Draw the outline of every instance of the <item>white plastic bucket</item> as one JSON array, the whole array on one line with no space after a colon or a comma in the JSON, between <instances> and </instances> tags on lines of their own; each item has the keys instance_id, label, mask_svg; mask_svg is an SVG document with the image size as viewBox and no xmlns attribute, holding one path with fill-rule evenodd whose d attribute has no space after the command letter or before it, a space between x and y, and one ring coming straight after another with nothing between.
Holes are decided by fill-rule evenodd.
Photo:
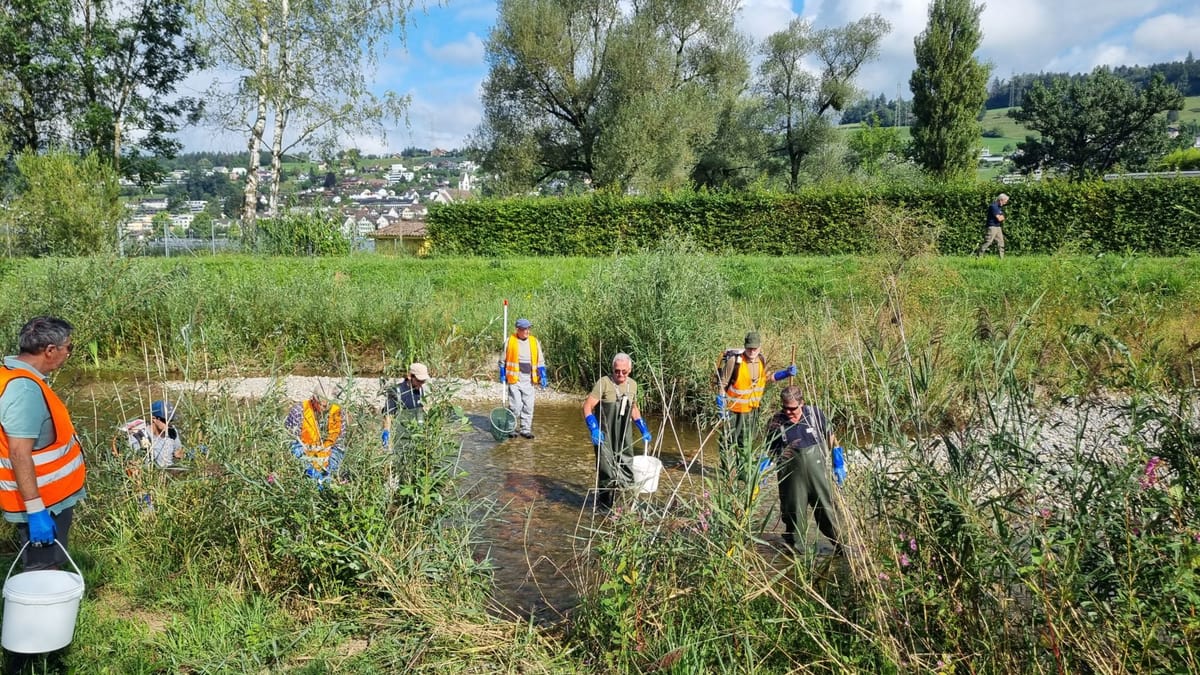
<instances>
[{"instance_id":1,"label":"white plastic bucket","mask_svg":"<svg viewBox=\"0 0 1200 675\"><path fill-rule=\"evenodd\" d=\"M663 468L661 461L656 457L648 455L639 455L632 458L631 465L633 476L632 486L638 493L645 494L652 493L657 490L659 476Z\"/></svg>"},{"instance_id":2,"label":"white plastic bucket","mask_svg":"<svg viewBox=\"0 0 1200 675\"><path fill-rule=\"evenodd\" d=\"M68 554L66 555L76 572L56 570L39 570L12 574L15 560L3 585L4 606L2 627L0 627L0 645L12 652L30 654L50 652L66 646L72 641L80 602L85 590L82 574ZM61 547L61 542L54 542Z\"/></svg>"}]
</instances>

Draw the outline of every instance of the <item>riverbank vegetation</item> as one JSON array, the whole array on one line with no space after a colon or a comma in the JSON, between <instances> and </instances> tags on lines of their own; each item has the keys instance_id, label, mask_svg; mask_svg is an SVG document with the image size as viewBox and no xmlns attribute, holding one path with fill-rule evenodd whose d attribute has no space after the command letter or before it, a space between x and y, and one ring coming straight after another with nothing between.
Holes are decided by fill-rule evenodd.
<instances>
[{"instance_id":1,"label":"riverbank vegetation","mask_svg":"<svg viewBox=\"0 0 1200 675\"><path fill-rule=\"evenodd\" d=\"M200 377L223 372L353 372L377 375L397 355L430 363L436 375L491 379L503 329L501 299L510 300L510 326L517 316L529 316L546 344L553 383L564 388L588 387L616 350L628 350L636 360L665 358L674 412L695 412L708 404L708 373L721 349L738 345L747 329L762 331L771 364L788 362L793 350L806 377L818 377L839 400L862 401L849 384L858 354L891 366L906 353L925 352L924 374L952 400L961 383L981 376L994 383L990 349L1019 328L1031 348L1019 353L1013 366L1021 380L1063 395L1139 385L1194 384L1200 269L1194 259L1101 255L1008 256L1005 260L928 256L919 223L904 221L891 228L896 237L887 256L773 257L701 254L689 241L670 240L655 252L612 258L386 260L370 257L306 259L223 256L179 260L98 258L2 261L0 330L11 337L28 315L50 312L68 317L78 327L77 376L110 372Z\"/></svg>"},{"instance_id":2,"label":"riverbank vegetation","mask_svg":"<svg viewBox=\"0 0 1200 675\"><path fill-rule=\"evenodd\" d=\"M62 660L77 672L478 672L1105 671L1189 671L1200 667L1194 611L1200 558L1194 382L1200 266L1188 259L1066 255L979 260L932 256L917 224L900 222L892 253L873 257L767 258L705 255L687 241L616 259L407 260L214 258L180 261L116 259L5 261L0 322L7 336L31 313L56 312L79 326L72 371L86 379L188 377L247 370L377 373L420 357L440 375L491 377L501 333L499 298L509 297L512 315L530 316L546 347L557 387L582 387L604 369L614 350L630 350L650 408L710 425L708 374L720 350L758 328L771 364L785 364L794 345L800 383L844 430L852 477L839 495L850 553L844 558L777 554L763 532L778 516L748 483L710 471L699 494L658 496L646 507L597 522L572 569L580 604L554 627L497 618L489 610L490 573L476 552L488 511L457 492L456 441L463 428L446 400L436 403L426 425L393 456L379 451L370 402L348 402L356 425L348 450L349 481L317 490L293 466L279 422L280 395L237 405L218 397L183 400L195 456L190 473L174 481L138 468L101 427L85 428L90 494L71 541L89 584L75 643ZM1089 431L1090 397L1116 392L1128 422ZM1077 414L1046 436L1045 404L1069 395ZM72 410L100 406L65 378L58 378Z\"/></svg>"}]
</instances>

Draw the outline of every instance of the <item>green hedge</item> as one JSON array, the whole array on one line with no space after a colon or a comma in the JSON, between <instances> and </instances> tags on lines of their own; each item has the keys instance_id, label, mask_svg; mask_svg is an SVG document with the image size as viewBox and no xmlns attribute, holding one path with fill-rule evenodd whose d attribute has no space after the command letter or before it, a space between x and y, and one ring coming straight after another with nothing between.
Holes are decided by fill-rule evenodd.
<instances>
[{"instance_id":1,"label":"green hedge","mask_svg":"<svg viewBox=\"0 0 1200 675\"><path fill-rule=\"evenodd\" d=\"M561 255L601 255L648 246L672 232L688 236L710 251L734 250L768 254L838 254L874 252L879 233L870 230L868 211L874 205L910 212L920 210L942 222L939 251L949 254L968 254L980 243L987 206L1001 190L1010 194L1005 232L1009 252L1048 253L1067 247L1096 252L1140 252L1163 255L1189 254L1200 250L1200 179L1152 179L1080 183L1044 181L1004 187L985 184L876 189L844 187L805 190L796 194L740 193L692 193L654 198L602 195L568 198L524 198L474 201L435 206L428 215L428 233L436 253L494 256Z\"/></svg>"}]
</instances>

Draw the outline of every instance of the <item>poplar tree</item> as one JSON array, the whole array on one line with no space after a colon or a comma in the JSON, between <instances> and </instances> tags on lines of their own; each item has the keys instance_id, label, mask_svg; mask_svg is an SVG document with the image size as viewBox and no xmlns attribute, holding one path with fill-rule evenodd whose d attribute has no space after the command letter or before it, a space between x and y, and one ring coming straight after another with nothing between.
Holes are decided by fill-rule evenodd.
<instances>
[{"instance_id":1,"label":"poplar tree","mask_svg":"<svg viewBox=\"0 0 1200 675\"><path fill-rule=\"evenodd\" d=\"M990 67L976 61L974 54L981 42L980 14L984 7L969 0L932 0L926 30L915 38L915 55L917 66L909 79L913 98L912 152L915 160L927 171L941 178L951 178L971 173L977 164L981 133L978 116L986 99Z\"/></svg>"}]
</instances>

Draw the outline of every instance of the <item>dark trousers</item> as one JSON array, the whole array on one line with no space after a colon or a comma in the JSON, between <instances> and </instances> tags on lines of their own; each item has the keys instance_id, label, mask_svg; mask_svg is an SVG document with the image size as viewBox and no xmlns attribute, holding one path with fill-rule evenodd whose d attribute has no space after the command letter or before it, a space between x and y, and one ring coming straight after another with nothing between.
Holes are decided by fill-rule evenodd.
<instances>
[{"instance_id":1,"label":"dark trousers","mask_svg":"<svg viewBox=\"0 0 1200 675\"><path fill-rule=\"evenodd\" d=\"M785 527L785 538L789 543L802 544L806 540L808 520L807 509L812 507L819 530L836 545L840 544L835 521L836 514L833 506L832 491L824 457L825 453L823 446L818 444L797 450L783 452L777 469L781 514Z\"/></svg>"},{"instance_id":2,"label":"dark trousers","mask_svg":"<svg viewBox=\"0 0 1200 675\"><path fill-rule=\"evenodd\" d=\"M54 544L40 547L29 546L25 547L21 557L22 564L24 571L47 570L58 570L68 562L64 550L69 544L69 533L73 518L73 507L69 507L53 517L55 524L56 537L63 547ZM20 546L29 541L29 529L27 523L19 523L17 526Z\"/></svg>"}]
</instances>

